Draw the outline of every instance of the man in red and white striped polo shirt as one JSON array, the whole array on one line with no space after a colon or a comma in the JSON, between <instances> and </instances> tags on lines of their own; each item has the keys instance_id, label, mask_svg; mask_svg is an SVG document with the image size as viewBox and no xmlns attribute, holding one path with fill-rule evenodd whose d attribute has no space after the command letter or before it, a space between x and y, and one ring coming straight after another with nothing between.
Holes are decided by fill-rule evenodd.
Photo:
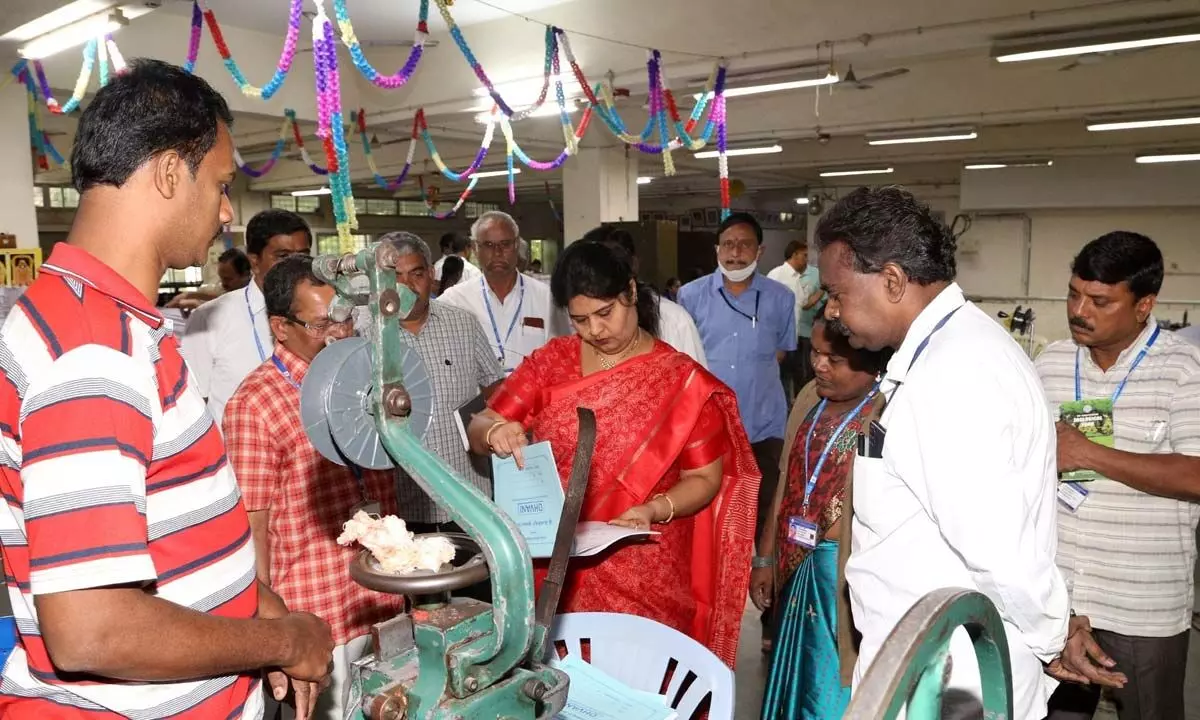
<instances>
[{"instance_id":1,"label":"man in red and white striped polo shirt","mask_svg":"<svg viewBox=\"0 0 1200 720\"><path fill-rule=\"evenodd\" d=\"M311 615L289 612L280 599L257 582L248 520L221 439L190 377L169 328L151 300L166 269L199 265L232 211L225 193L235 174L228 105L206 82L164 62L138 61L99 92L80 119L72 153L73 180L82 197L68 240L56 247L40 276L14 307L0 332L0 527L6 585L18 626L18 645L5 666L0 691L0 716L10 720L56 718L259 718L263 707L259 679L262 668L283 668L270 676L279 696L291 677L302 713L306 715L326 674L332 647L328 625Z\"/></svg>"}]
</instances>

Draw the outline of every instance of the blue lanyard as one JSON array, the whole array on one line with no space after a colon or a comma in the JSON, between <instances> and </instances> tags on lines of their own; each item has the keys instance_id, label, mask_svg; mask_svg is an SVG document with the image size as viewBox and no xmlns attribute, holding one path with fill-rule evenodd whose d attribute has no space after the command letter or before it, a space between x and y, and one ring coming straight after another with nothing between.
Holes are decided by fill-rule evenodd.
<instances>
[{"instance_id":1,"label":"blue lanyard","mask_svg":"<svg viewBox=\"0 0 1200 720\"><path fill-rule=\"evenodd\" d=\"M960 305L952 310L940 320L918 346L910 363L908 370L910 371L918 359L926 349L932 338L939 330L943 328L955 313L966 305Z\"/></svg>"},{"instance_id":2,"label":"blue lanyard","mask_svg":"<svg viewBox=\"0 0 1200 720\"><path fill-rule=\"evenodd\" d=\"M301 390L301 385L297 382L286 366L277 355L271 354L271 360L277 370L284 379L297 390ZM355 464L347 461L347 465L354 476L364 502L369 501L369 497L366 491L362 470Z\"/></svg>"},{"instance_id":3,"label":"blue lanyard","mask_svg":"<svg viewBox=\"0 0 1200 720\"><path fill-rule=\"evenodd\" d=\"M501 339L495 316L490 305L485 278L480 277L481 292L484 304L489 317L499 352L498 360L503 368L506 355L505 347L520 318L525 294L524 276L518 275L520 293L518 306L514 314L505 337Z\"/></svg>"},{"instance_id":4,"label":"blue lanyard","mask_svg":"<svg viewBox=\"0 0 1200 720\"><path fill-rule=\"evenodd\" d=\"M1138 354L1124 377L1112 395L1111 400L1113 407L1122 393L1131 375L1144 359L1160 334L1161 327L1156 326L1148 341ZM1080 359L1081 349L1077 349L1075 361L1075 401L1082 401L1080 365Z\"/></svg>"},{"instance_id":5,"label":"blue lanyard","mask_svg":"<svg viewBox=\"0 0 1200 720\"><path fill-rule=\"evenodd\" d=\"M726 294L722 286L718 291L725 302L733 311L747 319L751 320L752 324L752 328L756 328L759 307L759 303L761 298L761 294L759 290L755 289L755 307L753 315L749 315L734 305Z\"/></svg>"},{"instance_id":6,"label":"blue lanyard","mask_svg":"<svg viewBox=\"0 0 1200 720\"><path fill-rule=\"evenodd\" d=\"M832 448L850 423L854 420L866 405L876 395L879 385L878 381L866 396L851 412L846 415L830 437L820 455L815 468L809 473L808 462L812 439L819 420L827 403L827 399L822 399L811 422L805 441L804 452L804 465L807 478L805 488L802 513L807 514L810 496L816 485L820 473Z\"/></svg>"},{"instance_id":7,"label":"blue lanyard","mask_svg":"<svg viewBox=\"0 0 1200 720\"><path fill-rule=\"evenodd\" d=\"M250 322L250 326L261 362L265 361L267 356L257 332L255 321L255 315L251 307L250 300L250 284L247 284L244 293L245 302ZM279 366L277 361L277 368Z\"/></svg>"}]
</instances>

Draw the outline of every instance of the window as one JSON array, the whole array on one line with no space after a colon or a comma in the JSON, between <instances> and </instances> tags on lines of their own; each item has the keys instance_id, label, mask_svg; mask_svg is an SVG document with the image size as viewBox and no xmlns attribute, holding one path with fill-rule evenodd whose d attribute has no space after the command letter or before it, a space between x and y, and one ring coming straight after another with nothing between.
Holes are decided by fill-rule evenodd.
<instances>
[{"instance_id":1,"label":"window","mask_svg":"<svg viewBox=\"0 0 1200 720\"><path fill-rule=\"evenodd\" d=\"M365 198L356 198L354 200L354 205L356 214L363 215L367 214L367 203Z\"/></svg>"},{"instance_id":2,"label":"window","mask_svg":"<svg viewBox=\"0 0 1200 720\"><path fill-rule=\"evenodd\" d=\"M60 187L50 187L49 192L50 208L78 208L79 194L74 188Z\"/></svg>"},{"instance_id":3,"label":"window","mask_svg":"<svg viewBox=\"0 0 1200 720\"><path fill-rule=\"evenodd\" d=\"M36 208L43 208L45 205L45 192L43 187L39 186L33 186L33 203Z\"/></svg>"},{"instance_id":4,"label":"window","mask_svg":"<svg viewBox=\"0 0 1200 720\"><path fill-rule=\"evenodd\" d=\"M302 213L317 213L320 209L320 196L300 196L294 198L295 202L295 212Z\"/></svg>"},{"instance_id":5,"label":"window","mask_svg":"<svg viewBox=\"0 0 1200 720\"><path fill-rule=\"evenodd\" d=\"M389 199L378 199L368 198L366 201L366 214L372 215L393 216L398 214L396 201Z\"/></svg>"},{"instance_id":6,"label":"window","mask_svg":"<svg viewBox=\"0 0 1200 720\"><path fill-rule=\"evenodd\" d=\"M296 211L297 198L290 195L270 195L270 203L272 208L292 211Z\"/></svg>"},{"instance_id":7,"label":"window","mask_svg":"<svg viewBox=\"0 0 1200 720\"><path fill-rule=\"evenodd\" d=\"M418 200L398 200L399 210L399 214L408 217L424 217L428 215L430 211L424 201Z\"/></svg>"},{"instance_id":8,"label":"window","mask_svg":"<svg viewBox=\"0 0 1200 720\"><path fill-rule=\"evenodd\" d=\"M354 242L354 247L345 251L339 247L339 237L335 234L323 234L316 237L316 254L320 255L329 254L340 254L344 252L355 252L366 248L370 243L373 238L369 235L352 235L351 238Z\"/></svg>"},{"instance_id":9,"label":"window","mask_svg":"<svg viewBox=\"0 0 1200 720\"><path fill-rule=\"evenodd\" d=\"M474 219L486 212L493 211L499 211L500 205L496 203L487 203L469 202L464 205L465 216L469 219Z\"/></svg>"}]
</instances>

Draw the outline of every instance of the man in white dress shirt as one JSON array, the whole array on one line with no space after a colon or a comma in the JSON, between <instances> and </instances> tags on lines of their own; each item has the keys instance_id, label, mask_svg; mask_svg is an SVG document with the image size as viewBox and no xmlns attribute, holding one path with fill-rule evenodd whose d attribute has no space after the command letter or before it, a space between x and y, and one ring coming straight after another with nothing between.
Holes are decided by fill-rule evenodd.
<instances>
[{"instance_id":1,"label":"man in white dress shirt","mask_svg":"<svg viewBox=\"0 0 1200 720\"><path fill-rule=\"evenodd\" d=\"M690 315L683 307L661 295L656 294L659 299L659 339L681 352L690 356L703 367L707 368L707 363L698 329ZM624 251L631 256L635 277L639 270L635 241L628 231L608 225L602 225L585 233L581 240L601 242Z\"/></svg>"},{"instance_id":2,"label":"man in white dress shirt","mask_svg":"<svg viewBox=\"0 0 1200 720\"><path fill-rule=\"evenodd\" d=\"M797 350L789 352L781 366L781 375L790 399L798 394L814 376L810 355L812 350L811 339L814 317L823 294L820 288L819 271L809 263L808 246L802 240L793 240L785 247L785 261L768 273L767 277L781 283L794 293L796 300L796 310Z\"/></svg>"},{"instance_id":3,"label":"man in white dress shirt","mask_svg":"<svg viewBox=\"0 0 1200 720\"><path fill-rule=\"evenodd\" d=\"M479 322L506 374L511 373L524 358L553 338L570 332L565 314L553 307L549 285L518 271L519 226L511 216L501 211L490 211L481 215L472 226L471 236L483 273L482 277L469 281L465 279L445 292L438 300L472 313Z\"/></svg>"},{"instance_id":4,"label":"man in white dress shirt","mask_svg":"<svg viewBox=\"0 0 1200 720\"><path fill-rule=\"evenodd\" d=\"M262 285L267 272L279 261L293 254L309 254L313 235L304 220L290 210L270 209L253 216L246 226L246 252L251 264L253 281L239 291L229 292L201 306L190 316L181 343L183 356L217 426L221 427L225 405L246 376L269 358L274 342L268 323Z\"/></svg>"},{"instance_id":5,"label":"man in white dress shirt","mask_svg":"<svg viewBox=\"0 0 1200 720\"><path fill-rule=\"evenodd\" d=\"M947 227L907 191L894 188L861 188L844 197L822 219L816 232L821 282L828 296L824 317L857 348L895 349L880 388L890 401L880 423L887 436L856 457L851 554L845 570L855 624L862 636L856 686L903 615L928 593L948 586L980 591L995 604L1004 622L1012 665L1015 720L1043 720L1054 682L1043 670L1063 649L1070 612L1065 584L1056 566L1055 430L1052 416L1030 360L996 322L966 299L956 282L955 241ZM981 698L978 666L966 630L958 629L951 643L950 699L960 701L946 715L977 718Z\"/></svg>"},{"instance_id":6,"label":"man in white dress shirt","mask_svg":"<svg viewBox=\"0 0 1200 720\"><path fill-rule=\"evenodd\" d=\"M466 282L474 280L480 276L481 272L470 260L472 241L458 233L445 233L440 240L440 248L443 256L433 264L433 280L441 281L442 267L447 257L455 254L463 260L463 268L460 282Z\"/></svg>"}]
</instances>

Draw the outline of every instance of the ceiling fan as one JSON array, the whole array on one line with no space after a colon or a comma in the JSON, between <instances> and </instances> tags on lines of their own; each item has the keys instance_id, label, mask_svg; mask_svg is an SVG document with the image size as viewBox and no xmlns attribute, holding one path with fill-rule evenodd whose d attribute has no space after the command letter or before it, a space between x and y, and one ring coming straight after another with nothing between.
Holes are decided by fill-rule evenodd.
<instances>
[{"instance_id":1,"label":"ceiling fan","mask_svg":"<svg viewBox=\"0 0 1200 720\"><path fill-rule=\"evenodd\" d=\"M848 85L859 90L867 90L874 87L873 83L905 75L909 73L911 69L904 67L900 67L868 75L860 78L855 73L851 64L847 70L846 74L838 84L841 85Z\"/></svg>"}]
</instances>

